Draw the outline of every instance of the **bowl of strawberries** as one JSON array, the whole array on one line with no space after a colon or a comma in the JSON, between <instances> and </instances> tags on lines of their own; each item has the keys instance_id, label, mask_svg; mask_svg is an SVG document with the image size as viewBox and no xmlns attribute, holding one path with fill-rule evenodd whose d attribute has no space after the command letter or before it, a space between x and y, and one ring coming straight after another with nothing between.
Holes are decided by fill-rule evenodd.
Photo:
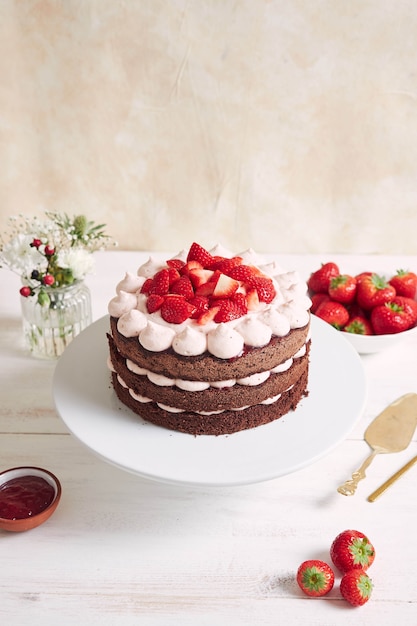
<instances>
[{"instance_id":1,"label":"bowl of strawberries","mask_svg":"<svg viewBox=\"0 0 417 626\"><path fill-rule=\"evenodd\" d=\"M342 332L361 355L378 352L394 345L417 331L417 274L409 270L398 270L387 277L378 272L366 271L356 274L343 273L335 262L327 262L311 273L308 282L309 294L312 301L311 312Z\"/></svg>"}]
</instances>

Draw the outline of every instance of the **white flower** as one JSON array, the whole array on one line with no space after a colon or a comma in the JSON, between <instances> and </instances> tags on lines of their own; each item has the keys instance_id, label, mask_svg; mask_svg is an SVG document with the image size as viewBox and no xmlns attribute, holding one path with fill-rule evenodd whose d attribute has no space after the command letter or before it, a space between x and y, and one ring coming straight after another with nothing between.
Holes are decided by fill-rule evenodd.
<instances>
[{"instance_id":1,"label":"white flower","mask_svg":"<svg viewBox=\"0 0 417 626\"><path fill-rule=\"evenodd\" d=\"M17 272L23 276L28 277L34 269L45 270L47 265L47 261L43 255L39 253L36 247L30 245L33 240L33 235L23 234L18 234L13 238L4 246L0 256L0 262L5 264L12 270Z\"/></svg>"},{"instance_id":2,"label":"white flower","mask_svg":"<svg viewBox=\"0 0 417 626\"><path fill-rule=\"evenodd\" d=\"M90 252L83 248L77 247L73 247L68 249L64 249L58 252L57 259L57 265L62 268L71 270L74 280L82 280L86 275L92 271L94 264L94 260Z\"/></svg>"}]
</instances>

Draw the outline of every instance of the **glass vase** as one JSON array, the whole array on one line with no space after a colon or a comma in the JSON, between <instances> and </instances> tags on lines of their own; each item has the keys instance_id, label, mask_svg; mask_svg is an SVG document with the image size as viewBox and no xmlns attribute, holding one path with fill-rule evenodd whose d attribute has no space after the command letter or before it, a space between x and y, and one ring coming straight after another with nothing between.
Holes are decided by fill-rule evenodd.
<instances>
[{"instance_id":1,"label":"glass vase","mask_svg":"<svg viewBox=\"0 0 417 626\"><path fill-rule=\"evenodd\" d=\"M21 296L21 304L25 345L34 357L48 359L55 359L59 357L72 340L76 336L91 323L92 319L90 290L82 281L69 286L47 289L50 301L47 305L41 305L38 301L36 295L27 297Z\"/></svg>"}]
</instances>

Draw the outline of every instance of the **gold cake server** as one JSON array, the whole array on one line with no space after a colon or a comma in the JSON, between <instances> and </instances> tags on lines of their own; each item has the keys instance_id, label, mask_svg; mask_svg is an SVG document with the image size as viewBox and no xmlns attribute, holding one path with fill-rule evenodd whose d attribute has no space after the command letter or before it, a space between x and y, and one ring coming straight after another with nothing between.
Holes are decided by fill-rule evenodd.
<instances>
[{"instance_id":1,"label":"gold cake server","mask_svg":"<svg viewBox=\"0 0 417 626\"><path fill-rule=\"evenodd\" d=\"M359 469L352 474L352 477L339 487L337 491L343 495L354 495L359 481L365 478L365 471L377 454L398 452L407 448L413 436L417 423L417 393L409 393L399 398L382 411L371 423L368 427L365 433L365 440L372 449L372 453L368 456Z\"/></svg>"},{"instance_id":2,"label":"gold cake server","mask_svg":"<svg viewBox=\"0 0 417 626\"><path fill-rule=\"evenodd\" d=\"M394 474L387 480L368 497L368 501L373 502L381 495L395 482L406 472L417 463L417 456L415 456L399 470Z\"/></svg>"}]
</instances>

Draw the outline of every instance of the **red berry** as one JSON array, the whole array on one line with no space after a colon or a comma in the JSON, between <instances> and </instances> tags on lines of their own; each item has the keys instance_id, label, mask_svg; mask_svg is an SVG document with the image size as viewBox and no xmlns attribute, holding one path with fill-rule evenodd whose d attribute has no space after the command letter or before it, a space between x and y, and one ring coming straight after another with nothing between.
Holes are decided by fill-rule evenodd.
<instances>
[{"instance_id":1,"label":"red berry","mask_svg":"<svg viewBox=\"0 0 417 626\"><path fill-rule=\"evenodd\" d=\"M191 246L187 256L187 262L192 261L196 261L200 263L204 269L208 267L213 263L213 258L211 254L199 244L194 242Z\"/></svg>"},{"instance_id":2,"label":"red berry","mask_svg":"<svg viewBox=\"0 0 417 626\"><path fill-rule=\"evenodd\" d=\"M346 304L353 302L356 294L356 279L349 275L345 274L341 274L331 279L328 291L329 295L333 300Z\"/></svg>"},{"instance_id":3,"label":"red berry","mask_svg":"<svg viewBox=\"0 0 417 626\"><path fill-rule=\"evenodd\" d=\"M330 555L333 563L342 573L354 569L359 569L366 570L373 562L375 558L375 550L372 544L366 535L360 531L352 530L345 530L338 535L334 540L330 549Z\"/></svg>"},{"instance_id":4,"label":"red berry","mask_svg":"<svg viewBox=\"0 0 417 626\"><path fill-rule=\"evenodd\" d=\"M40 239L36 238L34 238L31 244L30 243L31 247L39 248L42 244L42 241Z\"/></svg>"},{"instance_id":5,"label":"red berry","mask_svg":"<svg viewBox=\"0 0 417 626\"><path fill-rule=\"evenodd\" d=\"M47 256L53 256L55 252L55 249L52 247L48 245L46 245L44 250L44 254Z\"/></svg>"},{"instance_id":6,"label":"red berry","mask_svg":"<svg viewBox=\"0 0 417 626\"><path fill-rule=\"evenodd\" d=\"M389 280L389 284L394 287L398 296L402 296L414 299L416 295L417 291L417 275L413 272L406 270L397 270L397 274Z\"/></svg>"},{"instance_id":7,"label":"red berry","mask_svg":"<svg viewBox=\"0 0 417 626\"><path fill-rule=\"evenodd\" d=\"M32 295L32 291L30 287L28 286L22 286L20 290L20 295L24 297L28 297Z\"/></svg>"},{"instance_id":8,"label":"red berry","mask_svg":"<svg viewBox=\"0 0 417 626\"><path fill-rule=\"evenodd\" d=\"M308 280L308 286L311 292L316 293L327 293L330 284L330 280L335 277L340 273L337 265L333 262L329 262L322 265L320 269L317 270L311 274Z\"/></svg>"},{"instance_id":9,"label":"red berry","mask_svg":"<svg viewBox=\"0 0 417 626\"><path fill-rule=\"evenodd\" d=\"M363 316L357 315L350 318L347 324L343 330L352 334L367 335L373 335L373 329L371 324L369 320Z\"/></svg>"},{"instance_id":10,"label":"red berry","mask_svg":"<svg viewBox=\"0 0 417 626\"><path fill-rule=\"evenodd\" d=\"M272 281L270 278L262 276L254 276L248 281L249 286L256 289L260 302L271 303L276 296L276 292Z\"/></svg>"},{"instance_id":11,"label":"red berry","mask_svg":"<svg viewBox=\"0 0 417 626\"><path fill-rule=\"evenodd\" d=\"M346 308L343 304L329 300L321 303L318 307L315 313L316 316L322 319L340 331L347 323L349 319L349 314Z\"/></svg>"},{"instance_id":12,"label":"red berry","mask_svg":"<svg viewBox=\"0 0 417 626\"><path fill-rule=\"evenodd\" d=\"M373 587L372 581L363 569L349 570L343 577L340 584L340 591L343 598L353 606L362 606L370 599Z\"/></svg>"},{"instance_id":13,"label":"red berry","mask_svg":"<svg viewBox=\"0 0 417 626\"><path fill-rule=\"evenodd\" d=\"M180 324L192 316L195 310L194 305L190 304L183 296L167 294L161 307L161 315L164 320L169 323Z\"/></svg>"},{"instance_id":14,"label":"red berry","mask_svg":"<svg viewBox=\"0 0 417 626\"><path fill-rule=\"evenodd\" d=\"M50 274L45 274L45 275L42 279L42 283L46 285L50 286L54 284L55 280L54 276Z\"/></svg>"},{"instance_id":15,"label":"red berry","mask_svg":"<svg viewBox=\"0 0 417 626\"><path fill-rule=\"evenodd\" d=\"M168 269L162 269L156 273L152 280L153 280L152 284L149 289L147 293L152 294L163 295L168 294L169 288L170 274Z\"/></svg>"},{"instance_id":16,"label":"red berry","mask_svg":"<svg viewBox=\"0 0 417 626\"><path fill-rule=\"evenodd\" d=\"M160 295L156 294L150 294L146 302L147 309L149 313L152 313L160 309L164 301L164 297Z\"/></svg>"},{"instance_id":17,"label":"red berry","mask_svg":"<svg viewBox=\"0 0 417 626\"><path fill-rule=\"evenodd\" d=\"M310 596L317 597L325 595L333 588L334 582L334 573L331 567L326 563L320 560L314 559L316 560L308 560L302 563L298 569L296 579L299 586L303 592Z\"/></svg>"}]
</instances>

